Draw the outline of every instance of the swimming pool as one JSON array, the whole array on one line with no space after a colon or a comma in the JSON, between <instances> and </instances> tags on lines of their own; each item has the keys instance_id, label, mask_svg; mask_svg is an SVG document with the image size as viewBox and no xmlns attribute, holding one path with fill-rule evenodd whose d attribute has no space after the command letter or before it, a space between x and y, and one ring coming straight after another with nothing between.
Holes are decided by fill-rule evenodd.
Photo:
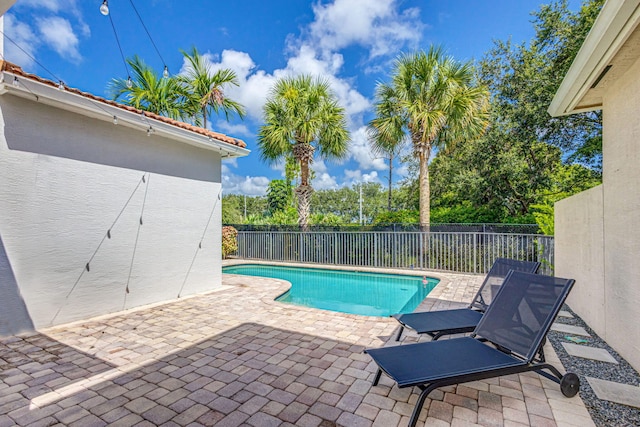
<instances>
[{"instance_id":1,"label":"swimming pool","mask_svg":"<svg viewBox=\"0 0 640 427\"><path fill-rule=\"evenodd\" d=\"M432 278L417 276L377 273L298 267L289 267L253 264L222 267L223 273L236 274L282 279L291 283L291 289L275 300L282 302L333 311L372 316L388 316L392 314L412 312L440 280Z\"/></svg>"}]
</instances>

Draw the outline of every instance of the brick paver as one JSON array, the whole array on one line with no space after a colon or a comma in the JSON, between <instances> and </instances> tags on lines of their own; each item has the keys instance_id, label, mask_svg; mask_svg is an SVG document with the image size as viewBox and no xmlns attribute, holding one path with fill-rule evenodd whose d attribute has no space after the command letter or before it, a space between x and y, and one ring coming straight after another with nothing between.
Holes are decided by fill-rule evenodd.
<instances>
[{"instance_id":1,"label":"brick paver","mask_svg":"<svg viewBox=\"0 0 640 427\"><path fill-rule=\"evenodd\" d=\"M405 426L419 394L413 389L400 389L384 376L377 387L370 385L377 368L363 352L364 348L384 346L398 331L394 319L357 316L288 305L273 300L288 288L286 281L225 275L222 289L210 293L12 337L0 338L0 425L143 425L290 426ZM500 425L589 426L593 424L580 398L566 399L560 394L557 384L529 373L444 388L433 392L423 408L418 425ZM442 280L421 305L419 311L459 307L470 300L482 280L481 276L433 273ZM428 339L406 332L405 344ZM549 347L546 358L561 369L559 362Z\"/></svg>"}]
</instances>

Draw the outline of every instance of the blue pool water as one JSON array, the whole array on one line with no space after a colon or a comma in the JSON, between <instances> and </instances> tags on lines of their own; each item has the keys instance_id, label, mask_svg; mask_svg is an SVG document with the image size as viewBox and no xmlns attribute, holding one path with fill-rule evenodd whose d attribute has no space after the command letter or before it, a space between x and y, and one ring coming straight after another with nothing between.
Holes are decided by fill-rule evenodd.
<instances>
[{"instance_id":1,"label":"blue pool water","mask_svg":"<svg viewBox=\"0 0 640 427\"><path fill-rule=\"evenodd\" d=\"M372 316L388 316L392 314L412 312L440 280L415 276L309 268L246 264L242 265L223 267L223 273L284 279L292 284L290 290L276 299L278 301L310 307L347 313Z\"/></svg>"}]
</instances>

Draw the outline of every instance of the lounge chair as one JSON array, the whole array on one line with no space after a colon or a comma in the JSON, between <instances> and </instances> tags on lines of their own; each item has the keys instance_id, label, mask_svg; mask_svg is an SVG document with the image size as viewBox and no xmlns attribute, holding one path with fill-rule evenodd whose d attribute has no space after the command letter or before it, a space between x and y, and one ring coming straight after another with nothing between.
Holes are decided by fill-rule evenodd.
<instances>
[{"instance_id":1,"label":"lounge chair","mask_svg":"<svg viewBox=\"0 0 640 427\"><path fill-rule=\"evenodd\" d=\"M507 276L495 298L471 335L452 339L371 349L365 350L379 367L373 384L377 386L382 371L395 381L400 388L416 386L422 390L414 409L409 423L410 427L415 426L427 396L434 390L441 387L506 375L533 371L560 384L561 392L568 397L574 397L579 390L579 378L573 373L562 374L553 366L545 362L542 348L546 335L573 285L574 280L512 271Z\"/></svg>"},{"instance_id":2,"label":"lounge chair","mask_svg":"<svg viewBox=\"0 0 640 427\"><path fill-rule=\"evenodd\" d=\"M536 273L540 265L540 262L521 261L502 258L497 258L494 263L470 305L465 308L391 315L400 323L400 329L396 337L398 342L405 328L409 328L420 334L429 334L434 341L444 335L472 332L480 320L492 300L492 296L497 292L507 274L511 270L525 272Z\"/></svg>"}]
</instances>

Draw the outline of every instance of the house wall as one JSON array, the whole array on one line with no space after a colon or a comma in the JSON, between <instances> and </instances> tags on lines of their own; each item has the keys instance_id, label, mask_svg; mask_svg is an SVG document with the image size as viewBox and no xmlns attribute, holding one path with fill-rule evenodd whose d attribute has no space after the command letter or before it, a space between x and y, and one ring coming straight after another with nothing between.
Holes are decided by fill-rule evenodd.
<instances>
[{"instance_id":1,"label":"house wall","mask_svg":"<svg viewBox=\"0 0 640 427\"><path fill-rule=\"evenodd\" d=\"M640 252L640 103L640 58L630 69L606 91L603 102L603 179L605 190L603 194L604 212L604 230L605 295L608 318L606 325L606 340L636 368L640 370L640 299L640 263L638 259Z\"/></svg>"},{"instance_id":2,"label":"house wall","mask_svg":"<svg viewBox=\"0 0 640 427\"><path fill-rule=\"evenodd\" d=\"M219 154L153 135L148 137L144 131L89 118L11 95L2 95L0 103L0 336L130 308L214 289L221 284L221 202L217 199L221 189L221 164ZM111 239L105 236L110 228ZM197 249L202 238L202 249ZM89 261L89 272L84 268Z\"/></svg>"},{"instance_id":3,"label":"house wall","mask_svg":"<svg viewBox=\"0 0 640 427\"><path fill-rule=\"evenodd\" d=\"M607 316L605 302L605 291L603 247L603 186L601 185L555 203L555 234L554 238L555 250L555 264L554 274L558 277L574 278L576 282L567 300L570 307L574 310L593 328L600 334L604 334L605 330L604 326Z\"/></svg>"},{"instance_id":4,"label":"house wall","mask_svg":"<svg viewBox=\"0 0 640 427\"><path fill-rule=\"evenodd\" d=\"M556 204L556 275L577 278L576 285L568 301L570 306L602 337L636 369L640 370L640 271L638 256L640 252L640 193L638 185L640 181L640 77L640 58L631 66L629 70L606 90L603 100L603 186L564 200ZM601 192L601 196L594 193Z\"/></svg>"}]
</instances>

